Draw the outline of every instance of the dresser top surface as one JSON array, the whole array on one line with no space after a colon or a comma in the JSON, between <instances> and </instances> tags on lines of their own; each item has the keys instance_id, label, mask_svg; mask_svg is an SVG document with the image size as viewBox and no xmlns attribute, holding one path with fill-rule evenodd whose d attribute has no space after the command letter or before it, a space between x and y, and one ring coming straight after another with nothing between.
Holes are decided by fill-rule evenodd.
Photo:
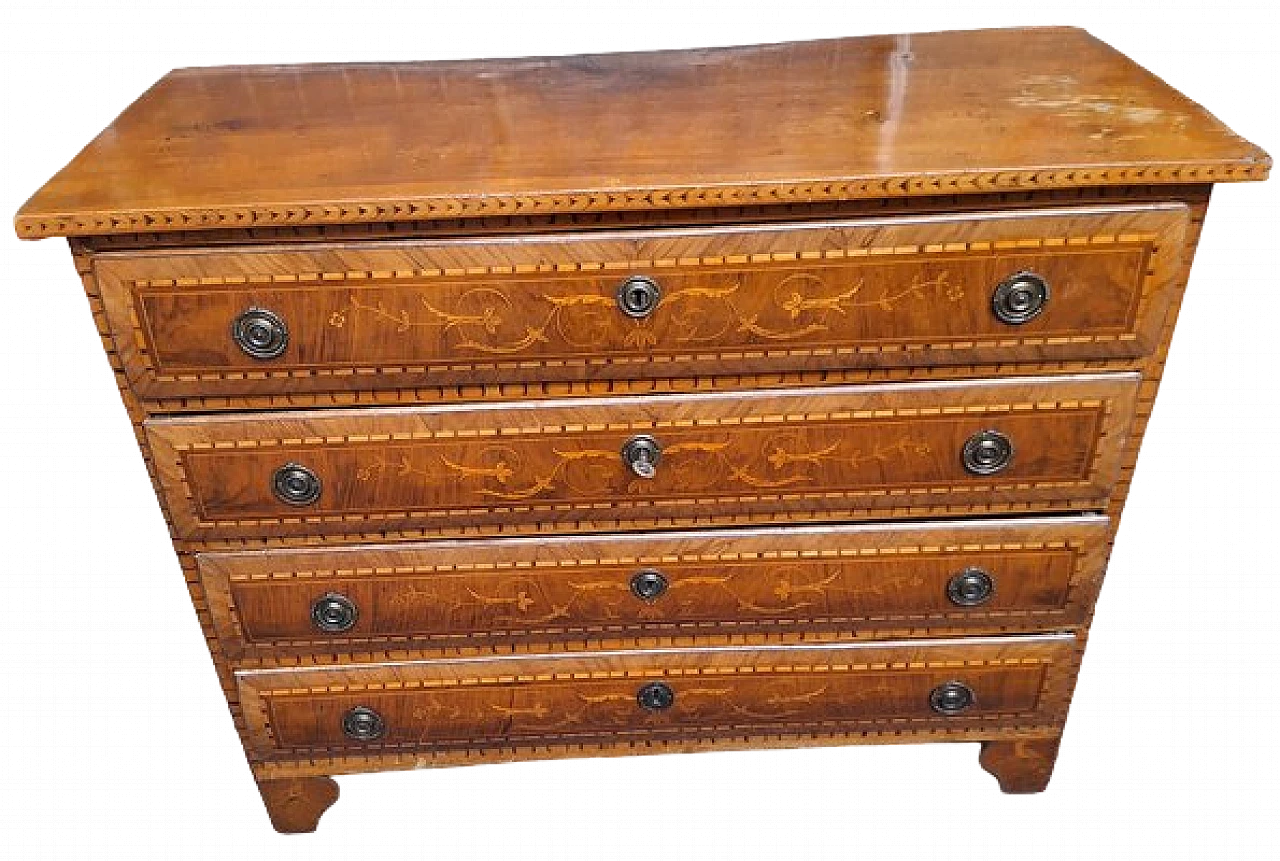
<instances>
[{"instance_id":1,"label":"dresser top surface","mask_svg":"<svg viewBox=\"0 0 1280 861\"><path fill-rule=\"evenodd\" d=\"M20 209L14 227L23 238L202 229L741 205L1126 184L1197 183L1266 178L1271 159L1197 105L1116 51L1079 29L1035 28L870 37L718 49L484 61L182 69L169 73L143 95Z\"/></svg>"}]
</instances>

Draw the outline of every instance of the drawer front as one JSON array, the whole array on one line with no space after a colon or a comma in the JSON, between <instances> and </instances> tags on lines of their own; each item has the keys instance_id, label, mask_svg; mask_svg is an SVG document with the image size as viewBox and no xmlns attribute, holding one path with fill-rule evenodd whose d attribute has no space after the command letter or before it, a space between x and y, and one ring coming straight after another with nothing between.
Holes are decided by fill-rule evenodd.
<instances>
[{"instance_id":1,"label":"drawer front","mask_svg":"<svg viewBox=\"0 0 1280 861\"><path fill-rule=\"evenodd\" d=\"M792 635L917 633L984 630L1033 631L1082 624L1102 576L1109 520L1101 515L1009 520L667 533L639 536L522 538L278 551L200 553L197 562L221 646L232 657L270 660L285 656L418 649L511 648L515 645L684 636Z\"/></svg>"},{"instance_id":2,"label":"drawer front","mask_svg":"<svg viewBox=\"0 0 1280 861\"><path fill-rule=\"evenodd\" d=\"M778 371L1051 361L1141 356L1154 348L1169 302L1189 211L1180 203L1018 212L979 213L773 226L591 233L100 255L94 264L117 349L134 388L146 397L290 393L526 382L771 373ZM1015 298L995 299L1001 283L1029 272L1046 284L1047 300L1037 315ZM639 275L660 291L650 314L632 317L618 306L619 285ZM260 314L244 348L235 340L236 320L255 308ZM1002 319L994 310L1002 301L1014 309Z\"/></svg>"},{"instance_id":3,"label":"drawer front","mask_svg":"<svg viewBox=\"0 0 1280 861\"><path fill-rule=\"evenodd\" d=\"M174 526L183 538L204 539L417 531L421 534L620 529L760 520L878 517L1036 509L1077 510L1103 507L1114 481L1138 383L1136 373L974 382L835 387L776 393L719 394L538 402L464 407L341 410L148 420L145 425Z\"/></svg>"},{"instance_id":4,"label":"drawer front","mask_svg":"<svg viewBox=\"0 0 1280 861\"><path fill-rule=\"evenodd\" d=\"M790 391L786 394L741 393L535 402L468 407L361 409L147 420L146 428L175 529L183 539L213 540L288 535L356 535L389 531L430 533L606 530L774 519L791 519L1101 508L1111 492L1138 382L1137 373L951 383L851 386ZM965 461L965 453L1011 454L1002 470L985 476ZM646 438L658 453L639 455L633 449ZM644 458L658 458L650 472Z\"/></svg>"},{"instance_id":5,"label":"drawer front","mask_svg":"<svg viewBox=\"0 0 1280 861\"><path fill-rule=\"evenodd\" d=\"M1070 635L791 647L730 647L362 665L236 673L252 746L261 757L472 749L518 744L551 745L733 734L737 735L929 729L959 731L981 727L1060 723L1076 639Z\"/></svg>"}]
</instances>

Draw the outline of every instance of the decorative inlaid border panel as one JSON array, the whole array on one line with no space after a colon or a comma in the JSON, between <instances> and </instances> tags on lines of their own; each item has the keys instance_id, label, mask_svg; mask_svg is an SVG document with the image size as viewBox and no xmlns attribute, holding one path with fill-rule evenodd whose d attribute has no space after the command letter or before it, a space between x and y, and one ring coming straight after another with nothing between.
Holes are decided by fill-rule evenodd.
<instances>
[{"instance_id":1,"label":"decorative inlaid border panel","mask_svg":"<svg viewBox=\"0 0 1280 861\"><path fill-rule=\"evenodd\" d=\"M1016 211L1056 207L1193 200L1201 194L1203 184L1061 188L1035 192L991 192L892 198L876 198L677 209L601 211L549 214L505 215L389 222L288 225L89 235L70 240L77 245L94 253L264 245L361 242L397 239L429 239L652 228L779 224L926 214L939 215L951 212Z\"/></svg>"},{"instance_id":2,"label":"decorative inlaid border panel","mask_svg":"<svg viewBox=\"0 0 1280 861\"><path fill-rule=\"evenodd\" d=\"M978 727L957 725L922 728L905 727L891 721L877 727L835 728L823 725L811 726L799 731L748 731L710 735L612 737L601 740L581 739L570 742L532 742L497 744L490 747L399 752L345 753L264 760L247 748L253 773L259 780L299 776L323 776L588 757L603 757L773 749L798 749L836 746L982 742L995 740L1058 739L1062 734L1064 722L1024 722L1016 720L989 721Z\"/></svg>"},{"instance_id":3,"label":"decorative inlaid border panel","mask_svg":"<svg viewBox=\"0 0 1280 861\"><path fill-rule=\"evenodd\" d=\"M955 247L892 247L814 252L782 252L709 258L615 261L576 267L579 272L641 273L658 277L668 287L653 318L692 316L669 346L646 322L618 318L610 288L620 275L569 275L573 267L542 264L522 272L519 267L304 273L299 275L257 274L183 284L167 279L133 281L131 302L139 319L132 331L146 370L159 383L346 377L355 374L442 374L586 367L633 366L632 374L651 375L645 366L769 358L864 357L892 353L1134 343L1126 350L1100 346L1109 353L1132 354L1143 346L1137 327L1140 306L1151 298L1136 286L1150 280L1148 265L1159 236L1153 233L1062 237L1036 242L955 243ZM438 344L439 354L454 353L458 359L415 365L409 354L385 363L275 361L254 365L226 343L233 370L202 370L198 364L164 374L157 367L157 337L146 309L152 303L193 298L217 301L221 293L242 297L219 322L231 321L240 308L261 304L276 310L283 300L312 308L325 319L315 342L338 340L361 323L367 340L410 340L409 333L427 330L456 338ZM967 299L989 306L987 292L1000 278L957 281L951 267L983 262L1008 275L1022 270L1042 272L1051 264L1071 270L1073 257L1099 271L1111 256L1135 289L1122 318L1110 325L1062 326L1052 332L967 333L959 339L930 333L912 337L870 336L861 344L832 324L875 312L912 313L970 311L957 303ZM877 275L900 267L904 275L872 292L858 275L864 268ZM774 295L767 320L739 303L753 292ZM604 337L610 324L619 329L625 354L587 336ZM752 342L726 349L716 342L735 340ZM444 307L438 307L432 293L449 293ZM559 354L533 349L554 342ZM745 282L772 278L773 287ZM849 279L835 288L828 281Z\"/></svg>"},{"instance_id":4,"label":"decorative inlaid border panel","mask_svg":"<svg viewBox=\"0 0 1280 861\"><path fill-rule=\"evenodd\" d=\"M1061 670L1070 664L1076 641L1071 634L1045 636L790 646L731 647L589 653L237 672L249 736L259 756L318 757L355 753L389 754L402 750L480 750L512 744L567 744L617 739L743 735L763 731L797 735L811 730L972 729L988 725L1053 723L1062 719ZM301 729L305 734L339 739L333 746L281 742L272 718L275 712L292 699L341 719L341 712L362 703L382 703L428 734L456 732L458 726L501 724L503 731L490 737L478 732L464 741L413 741L391 732L386 740L355 744L327 725ZM945 717L931 712L926 701L930 687L949 680L967 681L979 697L972 715ZM633 687L665 680L693 711L647 714L635 704ZM904 694L897 686L908 686L918 695L909 707L897 702ZM884 717L858 717L864 709L888 709ZM791 691L796 683L809 686L805 691ZM706 693L705 704L694 693ZM445 700L456 692L462 699Z\"/></svg>"},{"instance_id":5,"label":"decorative inlaid border panel","mask_svg":"<svg viewBox=\"0 0 1280 861\"><path fill-rule=\"evenodd\" d=\"M506 406L372 410L153 420L146 423L180 535L204 539L366 531L364 525L500 533L532 523L543 529L598 530L603 526L632 529L692 512L712 518L750 515L764 522L779 514L823 519L854 505L861 516L892 516L921 501L956 513L1001 503L1093 509L1105 504L1138 383L1134 375L1114 375L797 390L784 393L537 402ZM965 439L989 427L1003 428L1021 449L1007 471L991 476L969 475L959 461ZM329 489L310 507L287 506L271 494L272 472L287 462L307 463ZM652 482L632 477L618 453L628 437L645 432L659 436L668 465Z\"/></svg>"},{"instance_id":6,"label":"decorative inlaid border panel","mask_svg":"<svg viewBox=\"0 0 1280 861\"><path fill-rule=\"evenodd\" d=\"M1152 349L1166 306L1188 210L1180 204L1143 204L727 228L699 228L417 240L103 255L96 260L108 311L135 386L149 397L375 390L411 386L673 377L689 375L1133 357ZM1057 286L1045 314L1021 326L1000 325L990 313L990 293L1000 280L1019 270L1038 270ZM266 361L246 358L230 339L231 320L251 306L279 311L291 329L284 356ZM628 274L648 274L666 285L663 297L651 318L630 321L614 307L613 289Z\"/></svg>"},{"instance_id":7,"label":"decorative inlaid border panel","mask_svg":"<svg viewBox=\"0 0 1280 861\"><path fill-rule=\"evenodd\" d=\"M1255 162L1154 163L1100 168L1054 168L992 172L982 171L796 183L774 183L605 191L582 191L534 195L493 194L473 197L436 197L308 205L130 210L21 216L15 219L15 228L20 238L161 232L214 228L227 229L288 225L349 224L495 216L743 206L1011 191L1039 191L1085 187L1261 181L1270 174L1271 160Z\"/></svg>"},{"instance_id":8,"label":"decorative inlaid border panel","mask_svg":"<svg viewBox=\"0 0 1280 861\"><path fill-rule=\"evenodd\" d=\"M1108 522L1104 516L1072 517L650 534L643 537L616 536L481 540L307 550L199 553L197 560L219 638L242 667L355 654L357 660L382 661L388 652L484 653L575 648L586 642L633 644L696 639L703 644L756 635L819 641L838 637L917 636L947 632L1030 631L1080 624L1101 579ZM308 618L312 600L336 589L358 606L357 628L348 633L320 634ZM982 606L958 607L946 598L946 577L977 564L995 577L995 596ZM647 603L629 592L629 577L644 569L657 569L669 580L669 593ZM238 597L251 596L259 623L287 626L290 634L247 633ZM879 605L900 603L896 612Z\"/></svg>"}]
</instances>

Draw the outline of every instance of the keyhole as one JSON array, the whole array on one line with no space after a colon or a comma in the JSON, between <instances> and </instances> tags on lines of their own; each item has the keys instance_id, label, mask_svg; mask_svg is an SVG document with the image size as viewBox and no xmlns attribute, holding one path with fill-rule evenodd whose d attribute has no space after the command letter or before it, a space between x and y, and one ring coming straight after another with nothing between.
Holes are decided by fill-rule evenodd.
<instances>
[{"instance_id":1,"label":"keyhole","mask_svg":"<svg viewBox=\"0 0 1280 861\"><path fill-rule=\"evenodd\" d=\"M660 300L661 290L656 281L644 276L632 276L623 281L616 294L619 307L627 315L634 318L643 318L653 312Z\"/></svg>"},{"instance_id":2,"label":"keyhole","mask_svg":"<svg viewBox=\"0 0 1280 861\"><path fill-rule=\"evenodd\" d=\"M655 439L646 435L632 437L622 448L622 458L627 467L636 475L645 479L655 478L657 465L661 456L661 447Z\"/></svg>"}]
</instances>

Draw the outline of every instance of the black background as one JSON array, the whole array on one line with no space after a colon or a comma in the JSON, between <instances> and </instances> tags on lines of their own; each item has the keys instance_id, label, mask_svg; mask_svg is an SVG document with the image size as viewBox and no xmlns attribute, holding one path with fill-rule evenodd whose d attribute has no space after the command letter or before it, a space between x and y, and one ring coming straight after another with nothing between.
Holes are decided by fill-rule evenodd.
<instances>
[{"instance_id":1,"label":"black background","mask_svg":"<svg viewBox=\"0 0 1280 861\"><path fill-rule=\"evenodd\" d=\"M1271 497L1280 491L1271 462L1278 331L1267 309L1272 279L1271 188L1227 186L1210 222L1226 225L1202 247L1165 402L1157 416L1124 530L1049 802L999 804L990 779L976 774L972 750L890 754L739 754L717 761L571 761L556 769L488 769L453 778L347 778L343 805L330 816L325 839L334 843L394 833L430 852L434 835L450 834L477 845L506 838L549 849L602 823L627 848L680 849L685 831L767 833L798 839L879 822L857 815L886 807L962 826L1016 819L1040 821L1060 834L1065 811L1132 818L1134 810L1177 812L1236 786L1221 762L1251 765L1238 744L1258 733L1268 672L1251 664L1263 623L1250 604L1271 594ZM0 494L8 496L9 536L3 543L5 578L25 625L7 627L11 676L7 740L31 811L61 811L58 820L29 819L60 841L149 843L160 838L191 842L208 836L232 844L269 839L148 491L61 243L19 248L9 238L3 291L8 398ZM711 23L639 21L603 26L524 22L450 23L351 10L349 19L304 23L233 23L142 22L131 13L104 23L60 17L6 25L10 73L34 92L12 100L12 136L39 134L39 145L15 145L5 176L14 205L22 198L22 160L32 159L36 182L73 148L53 141L58 134L89 134L168 64L241 63L249 58L463 55L490 50L676 46L679 41L791 38L791 24ZM1251 120L1249 134L1270 134L1273 37L1247 31L1247 19L1067 19L1088 24L1208 103L1224 105L1229 123ZM919 31L920 20L835 20L834 31ZM32 117L50 119L49 129L31 130ZM74 105L69 123L54 104ZM98 67L81 82L79 63Z\"/></svg>"}]
</instances>

